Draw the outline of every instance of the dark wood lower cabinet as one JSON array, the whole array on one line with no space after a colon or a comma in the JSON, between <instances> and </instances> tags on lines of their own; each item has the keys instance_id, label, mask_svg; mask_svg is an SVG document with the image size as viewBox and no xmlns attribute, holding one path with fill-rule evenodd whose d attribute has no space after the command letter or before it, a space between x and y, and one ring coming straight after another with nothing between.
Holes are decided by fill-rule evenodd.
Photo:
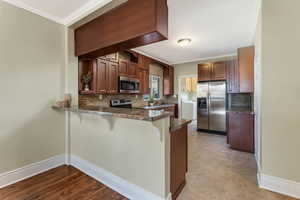
<instances>
[{"instance_id":1,"label":"dark wood lower cabinet","mask_svg":"<svg viewBox=\"0 0 300 200\"><path fill-rule=\"evenodd\" d=\"M187 126L184 126L184 127L175 131L171 132L171 186L172 200L175 200L179 195L184 187L186 183L186 174L188 170L188 143Z\"/></svg>"},{"instance_id":2,"label":"dark wood lower cabinet","mask_svg":"<svg viewBox=\"0 0 300 200\"><path fill-rule=\"evenodd\" d=\"M232 149L243 151L247 152L254 153L254 116L255 115L250 112L229 112L227 113L228 119L228 142Z\"/></svg>"}]
</instances>

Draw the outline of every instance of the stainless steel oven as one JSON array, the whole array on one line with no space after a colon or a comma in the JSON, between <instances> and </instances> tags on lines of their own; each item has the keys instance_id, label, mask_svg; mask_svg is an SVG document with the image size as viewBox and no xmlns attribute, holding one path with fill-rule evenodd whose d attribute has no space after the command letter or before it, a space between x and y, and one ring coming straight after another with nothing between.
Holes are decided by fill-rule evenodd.
<instances>
[{"instance_id":1,"label":"stainless steel oven","mask_svg":"<svg viewBox=\"0 0 300 200\"><path fill-rule=\"evenodd\" d=\"M120 76L119 79L119 92L122 93L138 94L140 91L140 80L138 79L133 78L125 77Z\"/></svg>"}]
</instances>

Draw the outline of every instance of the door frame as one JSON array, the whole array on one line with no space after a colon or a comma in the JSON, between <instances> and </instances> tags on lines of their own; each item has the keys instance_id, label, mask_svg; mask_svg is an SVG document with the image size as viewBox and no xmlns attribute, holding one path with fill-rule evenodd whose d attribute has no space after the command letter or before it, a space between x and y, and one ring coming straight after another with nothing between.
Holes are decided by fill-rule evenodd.
<instances>
[{"instance_id":1,"label":"door frame","mask_svg":"<svg viewBox=\"0 0 300 200\"><path fill-rule=\"evenodd\" d=\"M182 87L181 86L181 79L186 78L194 78L194 77L198 78L198 74L191 74L187 75L182 75L178 76L177 82L178 84L178 115L179 119L182 119L182 107L181 92Z\"/></svg>"}]
</instances>

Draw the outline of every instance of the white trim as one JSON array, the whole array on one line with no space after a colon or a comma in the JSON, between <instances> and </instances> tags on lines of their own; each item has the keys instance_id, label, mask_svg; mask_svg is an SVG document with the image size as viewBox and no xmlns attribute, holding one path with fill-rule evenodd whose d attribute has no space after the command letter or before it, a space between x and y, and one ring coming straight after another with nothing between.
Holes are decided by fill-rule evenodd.
<instances>
[{"instance_id":1,"label":"white trim","mask_svg":"<svg viewBox=\"0 0 300 200\"><path fill-rule=\"evenodd\" d=\"M62 19L48 13L41 11L38 9L32 7L24 3L17 0L1 0L16 7L26 10L30 12L38 15L53 21L60 24L63 24L63 20Z\"/></svg>"},{"instance_id":2,"label":"white trim","mask_svg":"<svg viewBox=\"0 0 300 200\"><path fill-rule=\"evenodd\" d=\"M61 18L48 13L35 8L24 3L18 0L1 0L16 7L21 8L30 12L38 15L63 25L69 26L87 16L93 12L111 2L113 1L111 0L92 0L88 2L73 12L68 16L65 18Z\"/></svg>"},{"instance_id":3,"label":"white trim","mask_svg":"<svg viewBox=\"0 0 300 200\"><path fill-rule=\"evenodd\" d=\"M77 168L81 171L107 186L131 200L167 200L167 198L165 198L165 199L145 190L144 189L125 180L121 178L116 176L109 172L89 162L78 157L79 156L72 155L71 158L71 165Z\"/></svg>"},{"instance_id":4,"label":"white trim","mask_svg":"<svg viewBox=\"0 0 300 200\"><path fill-rule=\"evenodd\" d=\"M260 188L266 189L271 191L285 195L296 198L299 198L300 200L300 183L298 182L293 181L284 179L277 177L267 175L263 174L260 174L259 179L259 184Z\"/></svg>"},{"instance_id":5,"label":"white trim","mask_svg":"<svg viewBox=\"0 0 300 200\"><path fill-rule=\"evenodd\" d=\"M81 7L72 13L67 17L63 20L63 24L67 26L69 26L82 19L98 9L106 5L111 2L113 1L111 0L91 0Z\"/></svg>"},{"instance_id":6,"label":"white trim","mask_svg":"<svg viewBox=\"0 0 300 200\"><path fill-rule=\"evenodd\" d=\"M194 59L181 61L173 63L171 64L174 65L175 65L187 63L202 61L215 59L219 59L224 58L237 56L237 53L234 53L230 54L226 54L218 56L210 57L203 57Z\"/></svg>"},{"instance_id":7,"label":"white trim","mask_svg":"<svg viewBox=\"0 0 300 200\"><path fill-rule=\"evenodd\" d=\"M45 160L31 164L21 168L8 172L1 174L0 175L0 188L2 188L7 186L18 182L31 177L49 170L65 164L65 155L58 155Z\"/></svg>"}]
</instances>

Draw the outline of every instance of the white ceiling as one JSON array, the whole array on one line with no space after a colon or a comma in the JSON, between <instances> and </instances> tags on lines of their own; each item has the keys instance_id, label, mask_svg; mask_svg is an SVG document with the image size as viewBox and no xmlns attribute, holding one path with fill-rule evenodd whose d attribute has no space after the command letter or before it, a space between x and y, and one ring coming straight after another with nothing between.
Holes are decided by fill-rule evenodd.
<instances>
[{"instance_id":1,"label":"white ceiling","mask_svg":"<svg viewBox=\"0 0 300 200\"><path fill-rule=\"evenodd\" d=\"M168 0L169 8L169 40L138 48L136 50L144 54L166 62L170 64L175 64L200 60L209 58L220 57L236 53L237 48L244 46L251 45L253 41L259 8L260 0ZM114 0L17 0L2 0L4 1L55 21L66 25L70 25L110 2ZM177 45L177 41L182 38L191 38L192 42L190 46L186 47L181 47Z\"/></svg>"},{"instance_id":2,"label":"white ceiling","mask_svg":"<svg viewBox=\"0 0 300 200\"><path fill-rule=\"evenodd\" d=\"M2 0L11 4L47 18L62 24L69 25L79 20L94 11L102 7L113 0Z\"/></svg>"},{"instance_id":3,"label":"white ceiling","mask_svg":"<svg viewBox=\"0 0 300 200\"><path fill-rule=\"evenodd\" d=\"M220 57L236 53L237 48L244 46L251 45L253 41L259 9L259 0L169 0L169 40L138 48L135 50L167 62L171 64L175 64L216 57ZM181 47L177 45L177 41L182 38L187 38L187 37L192 39L191 45L187 47Z\"/></svg>"}]
</instances>

